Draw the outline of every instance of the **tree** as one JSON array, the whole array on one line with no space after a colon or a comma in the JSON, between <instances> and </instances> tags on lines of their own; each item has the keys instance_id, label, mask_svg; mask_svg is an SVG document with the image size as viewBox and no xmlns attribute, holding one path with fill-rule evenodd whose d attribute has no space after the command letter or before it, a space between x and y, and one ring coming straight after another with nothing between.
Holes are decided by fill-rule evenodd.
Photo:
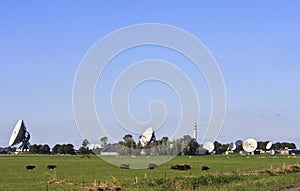
<instances>
[{"instance_id":1,"label":"tree","mask_svg":"<svg viewBox=\"0 0 300 191\"><path fill-rule=\"evenodd\" d=\"M163 138L162 136L161 142L163 143L167 143L169 138L164 136Z\"/></svg>"},{"instance_id":2,"label":"tree","mask_svg":"<svg viewBox=\"0 0 300 191\"><path fill-rule=\"evenodd\" d=\"M52 151L54 154L58 154L59 152L59 148L62 146L60 144L56 144L52 149Z\"/></svg>"},{"instance_id":3,"label":"tree","mask_svg":"<svg viewBox=\"0 0 300 191\"><path fill-rule=\"evenodd\" d=\"M190 142L192 139L193 138L189 135L184 135L183 138L179 139L180 143L181 146L180 146L182 150L181 149L181 154L186 155L187 155L189 150L189 146L188 146Z\"/></svg>"},{"instance_id":4,"label":"tree","mask_svg":"<svg viewBox=\"0 0 300 191\"><path fill-rule=\"evenodd\" d=\"M72 144L68 144L64 146L64 153L67 154L75 154L74 150L74 146Z\"/></svg>"},{"instance_id":5,"label":"tree","mask_svg":"<svg viewBox=\"0 0 300 191\"><path fill-rule=\"evenodd\" d=\"M293 143L283 142L281 143L282 149L286 148L291 149L296 149L296 145Z\"/></svg>"},{"instance_id":6,"label":"tree","mask_svg":"<svg viewBox=\"0 0 300 191\"><path fill-rule=\"evenodd\" d=\"M79 149L79 154L90 154L91 152L88 147L88 145L91 143L87 140L89 139L84 139L82 143L82 145Z\"/></svg>"},{"instance_id":7,"label":"tree","mask_svg":"<svg viewBox=\"0 0 300 191\"><path fill-rule=\"evenodd\" d=\"M229 144L222 144L217 141L215 141L214 144L215 148L213 149L217 152L215 153L221 154L219 153L224 153L227 149L229 146Z\"/></svg>"},{"instance_id":8,"label":"tree","mask_svg":"<svg viewBox=\"0 0 300 191\"><path fill-rule=\"evenodd\" d=\"M125 155L129 153L129 148L125 146L125 142L121 141L119 141L117 147L117 152L121 155Z\"/></svg>"},{"instance_id":9,"label":"tree","mask_svg":"<svg viewBox=\"0 0 300 191\"><path fill-rule=\"evenodd\" d=\"M50 152L50 148L47 144L43 145L39 144L41 145L34 144L30 147L29 151L34 154L49 154Z\"/></svg>"},{"instance_id":10,"label":"tree","mask_svg":"<svg viewBox=\"0 0 300 191\"><path fill-rule=\"evenodd\" d=\"M88 154L90 153L88 149L82 146L82 147L79 148L79 154L83 155Z\"/></svg>"},{"instance_id":11,"label":"tree","mask_svg":"<svg viewBox=\"0 0 300 191\"><path fill-rule=\"evenodd\" d=\"M296 145L293 143L284 142L280 143L281 142L276 142L276 143L272 145L274 146L272 146L274 150L281 150L286 148L291 149L296 149Z\"/></svg>"},{"instance_id":12,"label":"tree","mask_svg":"<svg viewBox=\"0 0 300 191\"><path fill-rule=\"evenodd\" d=\"M159 154L167 155L171 153L169 146L170 144L168 140L168 137L162 137L161 141L157 141L160 143L160 152Z\"/></svg>"},{"instance_id":13,"label":"tree","mask_svg":"<svg viewBox=\"0 0 300 191\"><path fill-rule=\"evenodd\" d=\"M257 149L262 150L266 150L266 146L268 142L266 141L258 141L257 144Z\"/></svg>"},{"instance_id":14,"label":"tree","mask_svg":"<svg viewBox=\"0 0 300 191\"><path fill-rule=\"evenodd\" d=\"M104 149L106 147L108 139L105 135L104 137L100 138L101 145Z\"/></svg>"},{"instance_id":15,"label":"tree","mask_svg":"<svg viewBox=\"0 0 300 191\"><path fill-rule=\"evenodd\" d=\"M183 136L183 140L186 146L187 144L188 146L188 144L192 139L193 138L189 135L185 135Z\"/></svg>"},{"instance_id":16,"label":"tree","mask_svg":"<svg viewBox=\"0 0 300 191\"><path fill-rule=\"evenodd\" d=\"M133 136L130 134L126 134L123 138L124 141L127 142L133 139Z\"/></svg>"},{"instance_id":17,"label":"tree","mask_svg":"<svg viewBox=\"0 0 300 191\"><path fill-rule=\"evenodd\" d=\"M64 144L60 145L60 147L58 149L58 153L61 154L65 154L65 150L64 147L65 149L65 144Z\"/></svg>"},{"instance_id":18,"label":"tree","mask_svg":"<svg viewBox=\"0 0 300 191\"><path fill-rule=\"evenodd\" d=\"M124 141L124 146L126 146L130 148L136 148L136 144L134 140L133 139L132 135L128 134L123 137Z\"/></svg>"},{"instance_id":19,"label":"tree","mask_svg":"<svg viewBox=\"0 0 300 191\"><path fill-rule=\"evenodd\" d=\"M279 142L277 142L274 144L273 145L274 150L278 150L282 149L281 143Z\"/></svg>"},{"instance_id":20,"label":"tree","mask_svg":"<svg viewBox=\"0 0 300 191\"><path fill-rule=\"evenodd\" d=\"M122 141L119 142L120 147L121 146L119 149L120 152L126 154L131 155L129 154L133 154L133 152L136 147L136 143L133 139L133 136L129 134L126 134L123 138L124 142ZM128 148L130 149L126 149L127 146L127 148ZM123 145L123 147L126 147L122 148Z\"/></svg>"},{"instance_id":21,"label":"tree","mask_svg":"<svg viewBox=\"0 0 300 191\"><path fill-rule=\"evenodd\" d=\"M39 146L37 144L33 144L33 146L32 144L29 150L29 152L33 153L34 154L38 154L39 152Z\"/></svg>"},{"instance_id":22,"label":"tree","mask_svg":"<svg viewBox=\"0 0 300 191\"><path fill-rule=\"evenodd\" d=\"M84 139L82 143L82 147L87 148L90 143L88 140L89 139Z\"/></svg>"},{"instance_id":23,"label":"tree","mask_svg":"<svg viewBox=\"0 0 300 191\"><path fill-rule=\"evenodd\" d=\"M195 139L193 139L189 142L188 146L188 150L187 154L190 155L196 155L197 153L197 151L199 147L199 145Z\"/></svg>"},{"instance_id":24,"label":"tree","mask_svg":"<svg viewBox=\"0 0 300 191\"><path fill-rule=\"evenodd\" d=\"M45 154L49 154L50 152L50 147L46 144L44 145L40 148L40 152L38 153Z\"/></svg>"},{"instance_id":25,"label":"tree","mask_svg":"<svg viewBox=\"0 0 300 191\"><path fill-rule=\"evenodd\" d=\"M56 144L52 149L52 153L57 154L75 154L74 147L72 144L67 144L59 145L61 144Z\"/></svg>"}]
</instances>

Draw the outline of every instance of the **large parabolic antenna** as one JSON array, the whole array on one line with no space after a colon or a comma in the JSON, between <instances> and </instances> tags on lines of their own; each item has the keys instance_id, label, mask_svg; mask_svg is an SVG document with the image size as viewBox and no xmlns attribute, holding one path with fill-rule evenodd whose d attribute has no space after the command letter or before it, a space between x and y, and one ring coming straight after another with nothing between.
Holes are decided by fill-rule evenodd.
<instances>
[{"instance_id":1,"label":"large parabolic antenna","mask_svg":"<svg viewBox=\"0 0 300 191\"><path fill-rule=\"evenodd\" d=\"M257 141L252 138L250 138L244 141L242 146L245 151L247 152L251 152L255 151L255 150L257 147Z\"/></svg>"},{"instance_id":2,"label":"large parabolic antenna","mask_svg":"<svg viewBox=\"0 0 300 191\"><path fill-rule=\"evenodd\" d=\"M203 144L203 148L205 149L210 153L214 150L215 146L214 147L214 143L210 142L206 142Z\"/></svg>"},{"instance_id":3,"label":"large parabolic antenna","mask_svg":"<svg viewBox=\"0 0 300 191\"><path fill-rule=\"evenodd\" d=\"M23 119L20 119L17 123L14 129L10 138L9 145L9 146L13 146L21 143L21 144L18 149L19 149L23 151L29 149L30 145L29 141L30 137L30 135L29 133L26 129L25 123L24 123Z\"/></svg>"},{"instance_id":4,"label":"large parabolic antenna","mask_svg":"<svg viewBox=\"0 0 300 191\"><path fill-rule=\"evenodd\" d=\"M143 147L145 146L150 142L156 139L155 137L154 130L152 127L148 127L150 128L147 128L145 132L140 136L140 140L141 144Z\"/></svg>"}]
</instances>

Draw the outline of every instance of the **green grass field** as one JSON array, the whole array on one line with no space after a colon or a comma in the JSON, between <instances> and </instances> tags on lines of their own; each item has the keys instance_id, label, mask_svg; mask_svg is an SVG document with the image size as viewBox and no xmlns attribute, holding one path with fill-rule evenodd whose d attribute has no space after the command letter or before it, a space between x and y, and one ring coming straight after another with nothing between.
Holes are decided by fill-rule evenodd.
<instances>
[{"instance_id":1,"label":"green grass field","mask_svg":"<svg viewBox=\"0 0 300 191\"><path fill-rule=\"evenodd\" d=\"M226 156L179 156L174 158L170 161L152 170L146 169L122 169L107 162L96 156L89 158L80 158L80 156L40 155L0 155L0 190L61 190L86 190L93 187L94 183L104 185L111 188L118 186L123 190L273 190L290 186L300 185L300 168L279 171L274 173L269 171L265 173L257 173L257 170L268 169L276 169L293 164L300 164L300 156L279 156L281 155L269 156L260 155L250 156L230 155L228 159ZM127 163L132 164L139 160L148 163L156 160L154 155L149 157L139 157L135 158L129 157L108 157L107 160L113 160L117 163ZM169 166L178 164L189 164L193 169L184 171L171 170ZM55 170L47 170L47 164L53 164L58 166ZM212 169L206 172L201 171L202 164L208 166ZM25 165L34 165L37 167L33 170L26 170Z\"/></svg>"}]
</instances>

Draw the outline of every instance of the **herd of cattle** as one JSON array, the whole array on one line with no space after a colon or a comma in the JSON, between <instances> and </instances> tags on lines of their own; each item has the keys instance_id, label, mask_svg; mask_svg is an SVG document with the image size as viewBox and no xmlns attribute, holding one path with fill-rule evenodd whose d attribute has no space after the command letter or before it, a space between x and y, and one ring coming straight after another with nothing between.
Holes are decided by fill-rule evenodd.
<instances>
[{"instance_id":1,"label":"herd of cattle","mask_svg":"<svg viewBox=\"0 0 300 191\"><path fill-rule=\"evenodd\" d=\"M171 166L171 169L174 170L191 170L191 166L186 164L182 165L175 165ZM130 169L130 164L121 164L120 167L122 169ZM151 162L148 166L148 169L153 169L157 167L157 165L152 163ZM201 169L202 171L206 171L210 169L208 166L202 166Z\"/></svg>"},{"instance_id":2,"label":"herd of cattle","mask_svg":"<svg viewBox=\"0 0 300 191\"><path fill-rule=\"evenodd\" d=\"M186 164L182 165L175 165L171 166L171 169L174 170L191 170L191 166L189 165ZM120 168L123 169L130 169L130 164L121 164ZM157 167L157 165L153 163L151 163L148 165L148 169L153 169ZM47 165L47 169L50 170L50 169L54 169L58 166L54 165ZM27 170L31 170L35 168L35 166L31 165L27 165L26 168ZM201 167L202 171L206 171L210 169L210 168L206 166L203 166Z\"/></svg>"},{"instance_id":3,"label":"herd of cattle","mask_svg":"<svg viewBox=\"0 0 300 191\"><path fill-rule=\"evenodd\" d=\"M47 168L48 170L53 169L57 167L56 165L47 165ZM31 165L27 165L26 168L27 170L31 170L35 168L35 166Z\"/></svg>"}]
</instances>

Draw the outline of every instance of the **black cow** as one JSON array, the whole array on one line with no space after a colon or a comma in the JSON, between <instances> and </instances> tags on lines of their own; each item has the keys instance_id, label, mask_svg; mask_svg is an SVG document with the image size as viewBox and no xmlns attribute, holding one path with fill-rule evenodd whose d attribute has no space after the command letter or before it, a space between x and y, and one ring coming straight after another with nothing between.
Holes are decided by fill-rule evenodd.
<instances>
[{"instance_id":1,"label":"black cow","mask_svg":"<svg viewBox=\"0 0 300 191\"><path fill-rule=\"evenodd\" d=\"M130 164L121 164L120 168L123 169L130 169L130 166L129 168Z\"/></svg>"},{"instance_id":2,"label":"black cow","mask_svg":"<svg viewBox=\"0 0 300 191\"><path fill-rule=\"evenodd\" d=\"M202 166L202 171L206 171L210 169L210 168L206 166Z\"/></svg>"},{"instance_id":3,"label":"black cow","mask_svg":"<svg viewBox=\"0 0 300 191\"><path fill-rule=\"evenodd\" d=\"M27 170L31 170L35 168L35 166L31 165L27 165L26 168Z\"/></svg>"},{"instance_id":4,"label":"black cow","mask_svg":"<svg viewBox=\"0 0 300 191\"><path fill-rule=\"evenodd\" d=\"M171 169L178 170L188 170L192 168L190 167L192 166L188 165L184 164L186 165L179 165L171 166Z\"/></svg>"},{"instance_id":5,"label":"black cow","mask_svg":"<svg viewBox=\"0 0 300 191\"><path fill-rule=\"evenodd\" d=\"M190 167L192 166L188 165L185 164L184 166L186 170L190 170L192 168Z\"/></svg>"},{"instance_id":6,"label":"black cow","mask_svg":"<svg viewBox=\"0 0 300 191\"><path fill-rule=\"evenodd\" d=\"M178 165L177 171L178 170L186 170L185 166L183 165Z\"/></svg>"},{"instance_id":7,"label":"black cow","mask_svg":"<svg viewBox=\"0 0 300 191\"><path fill-rule=\"evenodd\" d=\"M53 169L57 167L56 165L47 165L47 169L50 170L48 169Z\"/></svg>"},{"instance_id":8,"label":"black cow","mask_svg":"<svg viewBox=\"0 0 300 191\"><path fill-rule=\"evenodd\" d=\"M148 169L155 169L153 168L157 167L157 165L152 163L151 162L148 166Z\"/></svg>"}]
</instances>

